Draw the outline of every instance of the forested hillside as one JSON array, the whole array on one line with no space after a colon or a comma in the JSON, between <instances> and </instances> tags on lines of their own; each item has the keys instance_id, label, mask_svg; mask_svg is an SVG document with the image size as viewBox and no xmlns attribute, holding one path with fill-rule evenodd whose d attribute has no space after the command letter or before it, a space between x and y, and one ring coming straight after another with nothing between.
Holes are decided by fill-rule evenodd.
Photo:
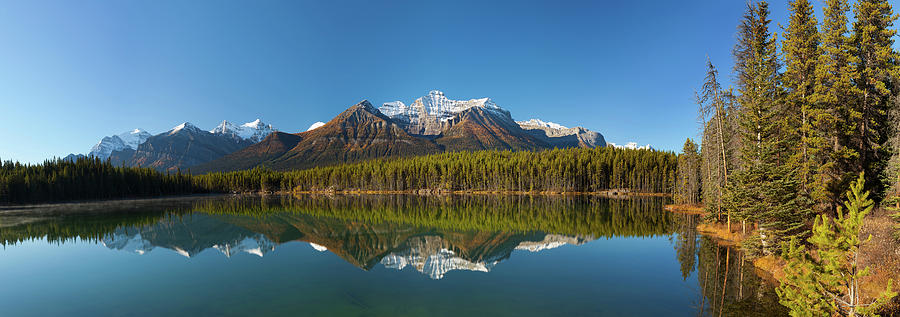
<instances>
[{"instance_id":1,"label":"forested hillside","mask_svg":"<svg viewBox=\"0 0 900 317\"><path fill-rule=\"evenodd\" d=\"M386 159L281 173L258 168L253 170L227 173L215 173L196 176L195 180L200 187L218 191L257 191L290 190L309 191L332 190L374 190L393 191L428 190L463 191L593 192L616 189L647 193L671 193L675 176L676 157L673 153L647 150L631 150L608 148L583 149L579 148L538 151L496 151L452 152L399 159Z\"/></svg>"},{"instance_id":2,"label":"forested hillside","mask_svg":"<svg viewBox=\"0 0 900 317\"><path fill-rule=\"evenodd\" d=\"M24 203L142 197L199 193L322 191L345 190L394 191L440 191L597 192L611 189L647 193L670 193L674 185L676 158L675 153L646 150L634 150L607 148L586 149L571 148L539 151L498 151L452 152L399 159L382 159L358 163L284 172L277 172L262 168L235 172L192 175L178 171L166 174L148 168L118 167L98 159L82 158L75 161L57 160L34 165L6 162L0 164L0 203Z\"/></svg>"},{"instance_id":3,"label":"forested hillside","mask_svg":"<svg viewBox=\"0 0 900 317\"><path fill-rule=\"evenodd\" d=\"M120 167L96 158L80 158L74 161L68 160L55 160L33 165L10 162L0 162L0 203L22 203L58 201L146 197L192 193L197 191L190 175L179 173L164 173L148 168Z\"/></svg>"}]
</instances>

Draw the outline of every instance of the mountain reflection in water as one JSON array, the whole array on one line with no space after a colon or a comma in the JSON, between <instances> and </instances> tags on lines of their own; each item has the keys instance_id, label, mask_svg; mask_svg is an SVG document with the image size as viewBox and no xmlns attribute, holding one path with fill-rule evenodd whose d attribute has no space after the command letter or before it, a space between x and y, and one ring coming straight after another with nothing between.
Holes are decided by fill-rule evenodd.
<instances>
[{"instance_id":1,"label":"mountain reflection in water","mask_svg":"<svg viewBox=\"0 0 900 317\"><path fill-rule=\"evenodd\" d=\"M463 297L475 302L495 296L496 307L479 306L480 312L509 312L513 304L520 315L622 315L767 316L784 314L770 283L756 275L752 265L736 250L720 246L695 230L699 217L663 212L664 198L613 199L578 196L426 196L403 195L307 196L225 196L141 203L124 202L119 205L46 211L5 211L0 217L0 243L11 250L20 247L37 248L34 242L49 241L48 253L70 245L100 245L113 251L116 260L127 254L138 254L131 268L147 263L140 272L158 268L171 273L200 270L182 278L195 279L206 267L252 275L271 270L272 278L246 281L258 289L294 289L301 276L309 298L322 298L322 302L309 302L303 307L328 315L345 308L360 315L394 315L398 302L383 290L364 292L371 283L396 283L395 296L420 298L419 312L441 315L465 314L466 305L447 310L435 310L443 298ZM401 271L420 273L444 286L420 285L422 277L411 278ZM223 295L215 287L228 281L209 276L207 293ZM622 301L638 300L650 295L657 305L619 305ZM189 267L165 261L173 252L188 258ZM106 266L105 260L79 259L99 269ZM183 303L201 313L223 313L199 306ZM295 259L285 267L272 266L284 259ZM286 310L292 301L278 301ZM27 312L28 305L21 305L16 312ZM321 252L336 256L316 257ZM522 288L502 288L519 284ZM174 278L160 280L169 284ZM542 294L541 289L556 295Z\"/></svg>"},{"instance_id":2,"label":"mountain reflection in water","mask_svg":"<svg viewBox=\"0 0 900 317\"><path fill-rule=\"evenodd\" d=\"M527 250L533 252L560 247L567 244L580 245L594 238L589 237L536 233L468 232L438 231L406 225L399 225L383 223L363 226L364 230L356 224L339 220L310 217L292 213L286 214L277 213L264 217L241 215L225 216L200 212L194 212L186 214L166 217L154 224L120 227L100 239L100 243L111 249L144 254L158 248L168 249L186 257L191 257L209 249L217 250L227 257L242 252L262 257L284 242L284 236L295 236L296 240L308 242L315 250L333 252L363 269L370 269L373 263L381 263L384 267L401 270L408 266L434 279L441 279L448 271L459 270L487 272L500 262L509 258L513 250ZM279 237L277 242L269 238L267 234ZM282 228L275 231L266 231L262 228Z\"/></svg>"}]
</instances>

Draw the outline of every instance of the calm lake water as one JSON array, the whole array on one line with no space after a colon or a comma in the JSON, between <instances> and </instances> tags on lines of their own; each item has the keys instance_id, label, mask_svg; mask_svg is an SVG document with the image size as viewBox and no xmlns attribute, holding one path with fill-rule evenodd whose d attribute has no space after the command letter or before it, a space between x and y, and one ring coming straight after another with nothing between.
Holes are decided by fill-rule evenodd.
<instances>
[{"instance_id":1,"label":"calm lake water","mask_svg":"<svg viewBox=\"0 0 900 317\"><path fill-rule=\"evenodd\" d=\"M241 316L642 316L768 316L785 314L770 285L758 276L739 252L720 247L694 230L698 217L663 212L664 198L641 198L618 200L593 197L474 196L430 197L397 195L387 196L206 197L73 205L25 210L0 210L0 316Z\"/></svg>"}]
</instances>

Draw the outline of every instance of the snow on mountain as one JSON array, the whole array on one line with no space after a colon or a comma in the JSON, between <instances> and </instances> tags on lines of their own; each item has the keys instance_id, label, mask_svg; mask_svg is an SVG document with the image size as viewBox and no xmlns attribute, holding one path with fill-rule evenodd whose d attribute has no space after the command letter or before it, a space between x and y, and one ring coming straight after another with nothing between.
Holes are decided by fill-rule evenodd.
<instances>
[{"instance_id":1,"label":"snow on mountain","mask_svg":"<svg viewBox=\"0 0 900 317\"><path fill-rule=\"evenodd\" d=\"M190 258L208 248L209 246L198 246L195 241L176 241L174 246L172 240L166 240L173 237L159 234L161 232L171 232L166 230L156 231L154 226L140 228L118 228L114 232L103 237L99 242L104 246L113 250L128 251L143 255L157 248L169 249L183 256ZM226 238L211 246L229 258L233 255L239 253L245 253L262 257L267 253L275 250L277 244L261 234L254 234L241 238ZM150 232L146 237L141 233L145 231ZM183 237L199 238L188 234Z\"/></svg>"},{"instance_id":2,"label":"snow on mountain","mask_svg":"<svg viewBox=\"0 0 900 317\"><path fill-rule=\"evenodd\" d=\"M100 158L106 160L113 152L128 149L137 150L139 145L147 141L153 135L141 129L134 129L134 130L115 135L105 137L92 147L88 155ZM214 129L208 132L215 134L229 135L237 139L250 141L254 143L260 141L275 130L272 126L263 123L259 119L240 125L235 125L230 122L224 121ZM203 131L189 122L185 122L164 133L169 135L173 135L185 129L195 133Z\"/></svg>"},{"instance_id":3,"label":"snow on mountain","mask_svg":"<svg viewBox=\"0 0 900 317\"><path fill-rule=\"evenodd\" d=\"M592 148L605 146L606 142L602 134L580 127L569 128L559 124L551 122L546 122L539 119L532 119L525 121L515 121L521 128L539 137L543 137L549 143L554 146L564 147L573 146L588 147Z\"/></svg>"},{"instance_id":4,"label":"snow on mountain","mask_svg":"<svg viewBox=\"0 0 900 317\"><path fill-rule=\"evenodd\" d=\"M140 129L134 129L134 130L116 135L104 137L102 140L92 147L88 155L100 158L106 160L112 152L122 150L127 148L132 149L137 149L138 146L149 138L151 134Z\"/></svg>"},{"instance_id":5,"label":"snow on mountain","mask_svg":"<svg viewBox=\"0 0 900 317\"><path fill-rule=\"evenodd\" d=\"M553 129L557 129L561 130L564 129L568 129L568 128L559 124L551 122L546 122L539 119L533 119L535 118L525 121L515 121L521 126L528 126L543 127Z\"/></svg>"},{"instance_id":6,"label":"snow on mountain","mask_svg":"<svg viewBox=\"0 0 900 317\"><path fill-rule=\"evenodd\" d=\"M226 243L213 245L215 246L212 247L219 251L229 258L234 254L242 252L262 257L267 253L275 250L275 243L264 236L260 234L246 238L236 243Z\"/></svg>"},{"instance_id":7,"label":"snow on mountain","mask_svg":"<svg viewBox=\"0 0 900 317\"><path fill-rule=\"evenodd\" d=\"M519 250L526 250L532 252L538 252L544 250L557 248L566 245L574 245L576 246L581 245L593 239L593 237L572 236L568 236L553 234L547 234L542 241L523 241L514 249Z\"/></svg>"},{"instance_id":8,"label":"snow on mountain","mask_svg":"<svg viewBox=\"0 0 900 317\"><path fill-rule=\"evenodd\" d=\"M318 128L325 125L325 123L320 121L314 123L305 131L310 131Z\"/></svg>"},{"instance_id":9,"label":"snow on mountain","mask_svg":"<svg viewBox=\"0 0 900 317\"><path fill-rule=\"evenodd\" d=\"M412 120L419 120L427 118L432 118L442 122L450 120L454 114L458 113L473 107L480 107L491 110L501 111L505 111L489 98L474 99L466 100L452 100L446 97L443 92L436 90L432 90L426 95L417 99L411 104L407 106L403 102L399 101L385 103L378 109L385 115L392 118L400 118Z\"/></svg>"},{"instance_id":10,"label":"snow on mountain","mask_svg":"<svg viewBox=\"0 0 900 317\"><path fill-rule=\"evenodd\" d=\"M199 132L203 131L191 123L189 122L185 122L181 124L174 127L166 133L169 135L171 135L181 132L179 131L192 132Z\"/></svg>"},{"instance_id":11,"label":"snow on mountain","mask_svg":"<svg viewBox=\"0 0 900 317\"><path fill-rule=\"evenodd\" d=\"M323 252L328 250L327 247L317 244L310 242L309 241L310 246L314 249L320 252Z\"/></svg>"},{"instance_id":12,"label":"snow on mountain","mask_svg":"<svg viewBox=\"0 0 900 317\"><path fill-rule=\"evenodd\" d=\"M465 100L453 100L446 97L442 91L432 90L426 95L417 99L412 104L407 105L400 101L384 103L378 110L383 114L398 122L406 131L413 134L432 135L440 134L444 128L448 127L452 118L457 114L474 107L478 107L499 114L504 117L509 117L509 112L500 107L489 98L485 98Z\"/></svg>"},{"instance_id":13,"label":"snow on mountain","mask_svg":"<svg viewBox=\"0 0 900 317\"><path fill-rule=\"evenodd\" d=\"M500 260L496 260L487 262L483 261L473 262L457 256L452 250L444 249L440 249L436 253L427 255L417 254L398 254L392 253L383 258L380 263L387 268L401 270L407 266L413 267L418 271L428 276L433 279L442 279L446 273L455 270L477 271L482 272L489 272Z\"/></svg>"},{"instance_id":14,"label":"snow on mountain","mask_svg":"<svg viewBox=\"0 0 900 317\"><path fill-rule=\"evenodd\" d=\"M255 143L260 141L268 135L276 130L270 125L264 123L259 119L255 120L238 126L225 120L215 128L208 132L215 134L227 135L244 140L248 140Z\"/></svg>"},{"instance_id":15,"label":"snow on mountain","mask_svg":"<svg viewBox=\"0 0 900 317\"><path fill-rule=\"evenodd\" d=\"M614 143L607 143L607 146L616 148L621 149L642 150L653 150L654 148L649 144L642 146L638 146L637 142L629 142L624 145L622 145Z\"/></svg>"},{"instance_id":16,"label":"snow on mountain","mask_svg":"<svg viewBox=\"0 0 900 317\"><path fill-rule=\"evenodd\" d=\"M129 148L135 149L152 135L149 133L140 129L135 129L131 131L117 135L125 144Z\"/></svg>"}]
</instances>

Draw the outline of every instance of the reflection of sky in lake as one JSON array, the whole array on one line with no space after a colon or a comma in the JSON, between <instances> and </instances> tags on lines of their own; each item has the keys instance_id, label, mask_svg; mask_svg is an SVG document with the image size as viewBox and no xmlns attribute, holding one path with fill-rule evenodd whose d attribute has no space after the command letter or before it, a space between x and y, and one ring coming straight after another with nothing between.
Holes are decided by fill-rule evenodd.
<instances>
[{"instance_id":1,"label":"reflection of sky in lake","mask_svg":"<svg viewBox=\"0 0 900 317\"><path fill-rule=\"evenodd\" d=\"M5 246L0 253L0 307L7 316L88 315L313 315L333 316L382 315L493 315L508 316L637 315L696 316L700 297L697 268L684 280L671 236L594 238L559 234L456 231L414 228L406 226L364 226L340 220L294 217L287 223L276 217L222 216L197 214L142 226L120 228L96 241L77 239L59 243L38 239Z\"/></svg>"}]
</instances>

